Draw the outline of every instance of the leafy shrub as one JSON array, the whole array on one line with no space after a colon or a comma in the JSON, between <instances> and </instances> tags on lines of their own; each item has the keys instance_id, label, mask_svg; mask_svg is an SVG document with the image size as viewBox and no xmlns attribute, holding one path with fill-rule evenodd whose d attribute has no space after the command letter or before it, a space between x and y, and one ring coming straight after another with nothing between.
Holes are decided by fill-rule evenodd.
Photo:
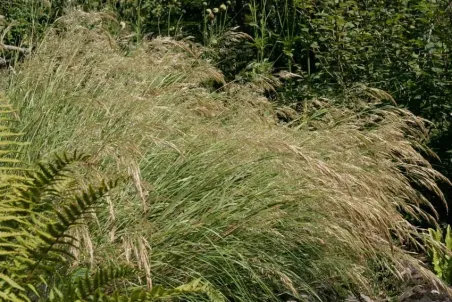
<instances>
[{"instance_id":1,"label":"leafy shrub","mask_svg":"<svg viewBox=\"0 0 452 302\"><path fill-rule=\"evenodd\" d=\"M0 0L0 13L4 18L0 27L0 32L3 39L2 43L19 46L22 46L26 48L34 46L35 43L39 43L45 30L59 17L63 14L67 1L63 0L42 1L40 0L17 0L13 1L5 0Z\"/></svg>"}]
</instances>

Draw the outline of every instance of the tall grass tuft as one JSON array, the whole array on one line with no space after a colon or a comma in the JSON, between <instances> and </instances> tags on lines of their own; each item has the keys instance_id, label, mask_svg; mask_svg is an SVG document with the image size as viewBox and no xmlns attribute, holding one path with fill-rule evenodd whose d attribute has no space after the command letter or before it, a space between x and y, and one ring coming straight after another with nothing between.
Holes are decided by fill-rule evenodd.
<instances>
[{"instance_id":1,"label":"tall grass tuft","mask_svg":"<svg viewBox=\"0 0 452 302\"><path fill-rule=\"evenodd\" d=\"M302 299L307 296L334 301L350 288L373 296L375 266L388 268L396 278L406 265L413 265L430 276L413 256L404 251L404 245L417 243L423 234L406 220L402 212L416 218L427 215L419 208L429 202L410 184L414 182L441 195L434 181L441 177L416 150L418 143L425 135L422 121L405 110L362 103L360 111L344 108L332 108L319 120L291 127L278 124L275 118L276 111L266 99L247 86L226 85L223 92L211 92L206 83L223 80L221 74L202 59L196 47L172 40L156 39L125 57L112 39L97 27L71 26L62 19L58 29L50 33L35 53L4 80L5 91L20 115L20 129L33 144L23 153L30 159L48 156L58 151L76 149L93 155L93 167L80 172L94 177L127 172L131 178L129 183L109 196L107 209L99 214L89 228L75 231L85 249L78 257L77 265L88 263L95 266L107 260L132 262L146 274L149 288L155 283L174 286L200 277L215 286L231 301L277 301L282 294ZM95 15L88 15L88 20L96 20Z\"/></svg>"}]
</instances>

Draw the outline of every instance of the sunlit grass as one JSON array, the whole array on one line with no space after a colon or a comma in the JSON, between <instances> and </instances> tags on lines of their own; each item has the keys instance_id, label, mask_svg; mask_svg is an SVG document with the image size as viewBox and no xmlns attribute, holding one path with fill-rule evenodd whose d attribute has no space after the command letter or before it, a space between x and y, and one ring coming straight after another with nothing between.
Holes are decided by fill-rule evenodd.
<instances>
[{"instance_id":1,"label":"sunlit grass","mask_svg":"<svg viewBox=\"0 0 452 302\"><path fill-rule=\"evenodd\" d=\"M363 105L358 114L351 109L331 107L323 118L311 125L289 128L275 122L275 110L267 100L247 86L227 85L223 92L210 92L205 83L222 80L221 74L201 59L197 48L180 42L158 39L126 56L104 31L69 26L69 30L49 34L35 54L9 75L5 88L20 117L20 128L32 143L25 153L29 160L48 156L58 151L77 149L93 155L91 168L79 172L106 176L127 173L131 181L108 197L109 206L96 217L89 230L81 229L77 231L86 252L77 255L79 263L95 265L104 261L136 263L147 276L149 287L152 283L176 285L200 277L210 282L232 301L278 301L278 294L287 293L297 298L304 294L335 300L340 293L353 286L370 295L374 280L369 262L375 261L396 271L418 261L401 249L405 243L415 241L419 236L418 230L408 223L400 213L400 208L414 217L423 215L418 206L429 202L409 184L413 181L436 191L435 179L442 177L415 150L416 144L425 134L421 121L406 111L393 108L379 109L371 104ZM76 16L96 21L96 15Z\"/></svg>"}]
</instances>

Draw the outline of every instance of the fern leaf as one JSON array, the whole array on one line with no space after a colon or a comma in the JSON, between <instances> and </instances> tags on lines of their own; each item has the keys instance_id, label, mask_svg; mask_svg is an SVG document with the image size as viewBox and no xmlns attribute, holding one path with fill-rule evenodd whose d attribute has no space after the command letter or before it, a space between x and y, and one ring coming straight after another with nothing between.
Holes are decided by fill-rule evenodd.
<instances>
[{"instance_id":1,"label":"fern leaf","mask_svg":"<svg viewBox=\"0 0 452 302\"><path fill-rule=\"evenodd\" d=\"M77 289L80 298L85 299L90 295L101 294L101 290L106 286L112 284L120 279L124 279L128 277L133 276L137 273L135 270L129 267L120 267L118 268L111 268L101 269L97 271L91 276L86 273L85 277L77 279Z\"/></svg>"},{"instance_id":2,"label":"fern leaf","mask_svg":"<svg viewBox=\"0 0 452 302\"><path fill-rule=\"evenodd\" d=\"M103 182L99 187L95 188L93 186L89 186L87 190L83 192L74 198L75 200L70 205L64 206L62 212L66 214L64 215L56 209L53 210L57 219L56 223L50 223L47 225L46 230L39 233L39 236L43 243L34 251L31 253L36 260L36 265L30 269L33 271L45 260L49 261L52 259L56 261L62 261L57 257L50 258L50 253L65 254L62 249L57 246L60 245L66 245L70 243L63 238L68 238L66 232L73 226L74 226L83 215L91 210L111 188L117 184L116 182L111 182L107 183Z\"/></svg>"},{"instance_id":3,"label":"fern leaf","mask_svg":"<svg viewBox=\"0 0 452 302\"><path fill-rule=\"evenodd\" d=\"M1 273L0 274L0 279L4 281L10 285L12 287L18 289L22 291L26 290L22 287L16 282L9 277Z\"/></svg>"},{"instance_id":4,"label":"fern leaf","mask_svg":"<svg viewBox=\"0 0 452 302\"><path fill-rule=\"evenodd\" d=\"M26 235L24 232L0 232L0 239L4 238L8 238L21 236Z\"/></svg>"}]
</instances>

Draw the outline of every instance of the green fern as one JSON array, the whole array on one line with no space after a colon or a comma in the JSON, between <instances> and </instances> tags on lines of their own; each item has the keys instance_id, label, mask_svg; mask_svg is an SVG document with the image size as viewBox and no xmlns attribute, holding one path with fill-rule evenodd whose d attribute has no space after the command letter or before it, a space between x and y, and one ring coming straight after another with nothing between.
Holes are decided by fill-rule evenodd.
<instances>
[{"instance_id":1,"label":"green fern","mask_svg":"<svg viewBox=\"0 0 452 302\"><path fill-rule=\"evenodd\" d=\"M432 244L430 247L430 256L431 254L433 268L437 276L442 279L449 284L452 284L452 230L449 224L446 229L445 235L441 229L433 230L435 229L429 229L429 233L431 238L437 244Z\"/></svg>"},{"instance_id":2,"label":"green fern","mask_svg":"<svg viewBox=\"0 0 452 302\"><path fill-rule=\"evenodd\" d=\"M56 156L53 162L45 164L39 163L36 169L29 171L16 159L17 147L23 145L19 140L10 139L21 135L11 131L8 125L0 127L0 301L53 301L57 302L84 301L153 301L157 299L173 297L189 294L205 294L213 301L223 301L223 296L199 280L171 289L155 286L151 290L138 286L131 286L133 280L141 279L138 272L129 267L114 267L100 268L92 273L87 269L85 274L71 277L68 266L73 255L69 252L71 247L76 247L76 239L68 234L69 229L84 221L85 216L103 205L103 197L113 188L117 186L118 181L103 181L97 185L89 185L87 189L73 193L65 189L65 185L71 178L71 167L77 163L86 161L88 156L75 152L71 155ZM4 117L12 112L8 104L0 105L0 121L6 124L10 121Z\"/></svg>"}]
</instances>

